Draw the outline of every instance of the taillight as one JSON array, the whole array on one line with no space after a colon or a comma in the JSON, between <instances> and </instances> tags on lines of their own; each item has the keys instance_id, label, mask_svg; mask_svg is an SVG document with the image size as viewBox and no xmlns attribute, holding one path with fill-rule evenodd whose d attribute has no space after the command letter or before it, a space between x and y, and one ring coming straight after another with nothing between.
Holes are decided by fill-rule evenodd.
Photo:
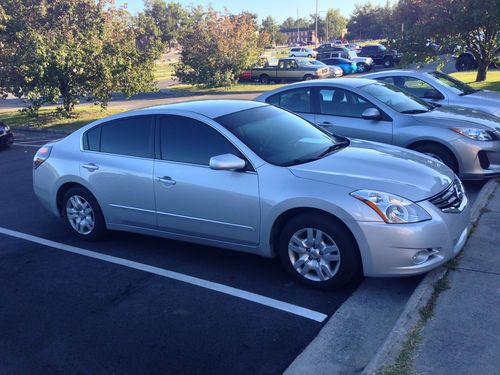
<instances>
[{"instance_id":1,"label":"taillight","mask_svg":"<svg viewBox=\"0 0 500 375\"><path fill-rule=\"evenodd\" d=\"M36 169L44 162L47 160L50 155L52 148L52 146L42 146L37 152L34 157L33 164L33 168Z\"/></svg>"}]
</instances>

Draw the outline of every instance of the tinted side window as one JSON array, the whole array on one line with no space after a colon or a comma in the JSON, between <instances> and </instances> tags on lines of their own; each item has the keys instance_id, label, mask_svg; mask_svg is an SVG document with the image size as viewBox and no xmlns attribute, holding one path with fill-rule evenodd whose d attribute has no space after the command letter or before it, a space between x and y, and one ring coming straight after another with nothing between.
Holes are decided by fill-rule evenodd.
<instances>
[{"instance_id":1,"label":"tinted side window","mask_svg":"<svg viewBox=\"0 0 500 375\"><path fill-rule=\"evenodd\" d=\"M321 114L337 116L361 118L364 110L368 108L374 107L373 105L362 98L358 95L349 91L335 88L320 89L319 94L319 109Z\"/></svg>"},{"instance_id":2,"label":"tinted side window","mask_svg":"<svg viewBox=\"0 0 500 375\"><path fill-rule=\"evenodd\" d=\"M206 124L197 120L186 117L173 115L171 116L165 116L160 119L160 138L162 159L164 160L203 165L208 166L210 158L214 156L230 153L242 158L243 157L236 147L217 131Z\"/></svg>"},{"instance_id":3,"label":"tinted side window","mask_svg":"<svg viewBox=\"0 0 500 375\"><path fill-rule=\"evenodd\" d=\"M153 122L151 116L141 116L116 120L101 125L100 147L100 151L109 153L140 157L145 157L149 158L153 157Z\"/></svg>"},{"instance_id":4,"label":"tinted side window","mask_svg":"<svg viewBox=\"0 0 500 375\"><path fill-rule=\"evenodd\" d=\"M300 89L286 91L282 93L277 94L267 99L268 103L284 108L294 112L311 113L311 90L308 88L304 88Z\"/></svg>"},{"instance_id":5,"label":"tinted side window","mask_svg":"<svg viewBox=\"0 0 500 375\"><path fill-rule=\"evenodd\" d=\"M84 149L92 151L99 151L101 126L98 126L86 132L84 142Z\"/></svg>"}]
</instances>

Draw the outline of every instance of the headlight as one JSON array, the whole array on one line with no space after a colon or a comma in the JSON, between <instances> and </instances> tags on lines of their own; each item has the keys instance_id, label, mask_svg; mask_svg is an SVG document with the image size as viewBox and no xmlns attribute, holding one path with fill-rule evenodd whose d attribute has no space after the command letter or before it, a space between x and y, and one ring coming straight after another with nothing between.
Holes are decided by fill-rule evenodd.
<instances>
[{"instance_id":1,"label":"headlight","mask_svg":"<svg viewBox=\"0 0 500 375\"><path fill-rule=\"evenodd\" d=\"M360 190L350 193L350 195L362 201L370 207L387 223L396 224L414 223L432 219L431 216L421 207L417 204L411 201L393 194L369 190Z\"/></svg>"},{"instance_id":2,"label":"headlight","mask_svg":"<svg viewBox=\"0 0 500 375\"><path fill-rule=\"evenodd\" d=\"M491 141L495 138L494 137L489 131L484 129L470 128L451 128L451 130L464 136L470 139L471 139L479 141Z\"/></svg>"}]
</instances>

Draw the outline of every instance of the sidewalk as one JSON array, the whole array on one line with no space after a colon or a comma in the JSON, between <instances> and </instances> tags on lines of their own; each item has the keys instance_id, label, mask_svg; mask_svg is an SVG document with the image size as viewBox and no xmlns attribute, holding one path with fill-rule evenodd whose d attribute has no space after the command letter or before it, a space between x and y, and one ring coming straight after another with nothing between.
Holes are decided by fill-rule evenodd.
<instances>
[{"instance_id":1,"label":"sidewalk","mask_svg":"<svg viewBox=\"0 0 500 375\"><path fill-rule=\"evenodd\" d=\"M500 184L497 184L495 191L483 212L475 229L469 239L456 269L448 272L448 289L442 292L438 297L432 318L427 322L422 331L419 349L415 355L414 370L420 374L500 374Z\"/></svg>"}]
</instances>

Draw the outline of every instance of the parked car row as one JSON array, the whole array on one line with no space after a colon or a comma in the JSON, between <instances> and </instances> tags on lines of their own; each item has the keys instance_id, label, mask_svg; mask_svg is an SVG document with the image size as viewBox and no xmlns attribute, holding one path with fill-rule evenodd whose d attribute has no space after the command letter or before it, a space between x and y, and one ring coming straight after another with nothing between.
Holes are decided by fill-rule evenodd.
<instances>
[{"instance_id":1,"label":"parked car row","mask_svg":"<svg viewBox=\"0 0 500 375\"><path fill-rule=\"evenodd\" d=\"M400 276L420 274L435 268L456 256L464 245L468 236L470 206L460 178L482 178L500 174L500 117L472 109L427 103L404 89L382 80L338 78L295 83L259 96L255 101L228 100L186 102L143 109L119 114L93 122L63 139L43 146L34 157L33 187L36 194L47 210L63 219L76 236L88 240L101 239L108 230L128 231L209 245L271 257L279 257L284 268L299 281L317 288L339 288L362 276Z\"/></svg>"}]
</instances>

